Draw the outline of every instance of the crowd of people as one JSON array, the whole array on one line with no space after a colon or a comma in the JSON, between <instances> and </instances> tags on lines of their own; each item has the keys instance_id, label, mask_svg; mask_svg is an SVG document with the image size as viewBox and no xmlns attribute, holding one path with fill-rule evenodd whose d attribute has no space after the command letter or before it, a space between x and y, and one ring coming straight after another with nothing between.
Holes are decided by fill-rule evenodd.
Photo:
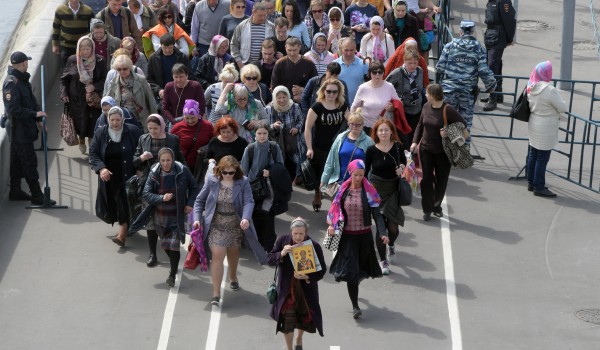
<instances>
[{"instance_id":1,"label":"crowd of people","mask_svg":"<svg viewBox=\"0 0 600 350\"><path fill-rule=\"evenodd\" d=\"M478 79L482 79L490 96L487 110L503 99L495 75L501 67L501 47L512 44L511 7L487 7L501 12L492 18L487 31L504 34L500 44L496 41L489 69L485 49L473 36L474 22L462 21L460 37L444 47L437 66L438 84L429 83L428 52L434 40L433 16L441 10L430 1L372 1L292 0L278 1L218 0L188 1L185 9L170 0L128 0L108 0L106 8L90 8L84 0L68 0L57 8L53 25L52 48L65 64L60 80L60 96L72 118L82 154L86 154L99 182L95 212L102 221L120 227L112 242L124 247L128 236L146 229L149 249L147 267L156 267L158 242L171 261L167 284L174 287L180 258L180 248L190 227L202 231L213 284L212 305L220 306L225 257L228 261L230 290L241 289L237 274L241 246L250 247L260 264L278 265L278 298L270 312L289 349L302 349L302 332L323 332L317 285L327 269L320 244L308 236L308 223L300 217L290 223L290 234L277 236L274 217L287 211L293 185L315 184L312 209L319 213L326 192L332 197L326 217L328 235L341 235L338 252L328 269L336 281L346 281L354 319L363 315L358 303L360 281L389 274L400 226L405 225L402 210L389 214L410 154L418 154L422 171L421 204L425 221L444 216L441 205L452 166L442 147L446 123L459 123L470 129ZM546 124L546 115L557 116L566 109L551 85L551 64L547 62L533 71L528 90L532 96L531 150L528 163L529 189L539 196L553 196L546 187L543 175L558 128L556 120ZM11 162L11 200L30 199L37 204L44 199L30 164L31 152L21 147ZM292 261L284 256L306 241L311 241L319 270L308 275L296 270ZM27 55L13 53L8 74L27 82ZM14 80L4 83L4 101L10 114L24 113L10 102L20 93ZM34 101L28 102L38 121L44 115ZM32 196L20 189L20 177L26 177ZM310 167L315 178L309 180L303 166ZM24 143L36 140L32 135L26 135ZM500 31L497 22L507 24Z\"/></svg>"}]
</instances>

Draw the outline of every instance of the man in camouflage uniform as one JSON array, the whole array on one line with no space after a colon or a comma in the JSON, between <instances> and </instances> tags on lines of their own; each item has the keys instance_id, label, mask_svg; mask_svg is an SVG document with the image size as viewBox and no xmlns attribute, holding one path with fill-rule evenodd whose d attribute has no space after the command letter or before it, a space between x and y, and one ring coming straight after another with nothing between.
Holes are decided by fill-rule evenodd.
<instances>
[{"instance_id":1,"label":"man in camouflage uniform","mask_svg":"<svg viewBox=\"0 0 600 350\"><path fill-rule=\"evenodd\" d=\"M496 85L496 80L493 73L487 64L487 52L475 38L473 33L474 29L474 21L462 21L460 25L461 27L461 37L456 39L445 45L436 66L437 73L437 80L442 86L444 93L444 100L458 111L465 120L469 131L472 125L473 113L473 107L476 96L478 79L481 78L485 85L486 91L492 92Z\"/></svg>"}]
</instances>

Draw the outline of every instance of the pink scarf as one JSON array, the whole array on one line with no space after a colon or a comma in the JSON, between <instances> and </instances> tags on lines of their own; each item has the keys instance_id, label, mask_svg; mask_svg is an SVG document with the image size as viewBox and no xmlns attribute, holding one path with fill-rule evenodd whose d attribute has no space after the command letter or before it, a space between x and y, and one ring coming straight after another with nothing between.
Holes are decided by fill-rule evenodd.
<instances>
[{"instance_id":1,"label":"pink scarf","mask_svg":"<svg viewBox=\"0 0 600 350\"><path fill-rule=\"evenodd\" d=\"M158 139L165 139L166 137L166 124L163 117L161 115L157 114L152 114L148 116L151 117L155 117L159 120L160 124L160 132L161 132L157 138Z\"/></svg>"},{"instance_id":2,"label":"pink scarf","mask_svg":"<svg viewBox=\"0 0 600 350\"><path fill-rule=\"evenodd\" d=\"M527 85L527 92L530 93L532 86L539 82L550 82L552 79L552 64L549 60L544 62L538 63L530 75L530 78Z\"/></svg>"},{"instance_id":3,"label":"pink scarf","mask_svg":"<svg viewBox=\"0 0 600 350\"><path fill-rule=\"evenodd\" d=\"M350 187L352 181L351 177L343 183L336 194L329 211L327 215L327 222L333 225L336 230L340 222L344 220L341 203L341 199L344 192ZM368 181L366 177L363 177L362 182L362 186L366 193L370 208L371 207L379 207L381 199L373 185ZM365 169L364 161L360 159L354 159L348 166L348 172L351 174L358 169Z\"/></svg>"},{"instance_id":4,"label":"pink scarf","mask_svg":"<svg viewBox=\"0 0 600 350\"><path fill-rule=\"evenodd\" d=\"M384 45L388 45L385 41L386 36L384 30L384 23L382 18L378 16L375 16L370 19L370 23L371 27L374 22L379 23L381 30L380 36L374 37L374 42L373 46L372 55L373 59L382 62L386 61L386 56L382 47L381 46L382 42L380 37L383 35L384 41Z\"/></svg>"}]
</instances>

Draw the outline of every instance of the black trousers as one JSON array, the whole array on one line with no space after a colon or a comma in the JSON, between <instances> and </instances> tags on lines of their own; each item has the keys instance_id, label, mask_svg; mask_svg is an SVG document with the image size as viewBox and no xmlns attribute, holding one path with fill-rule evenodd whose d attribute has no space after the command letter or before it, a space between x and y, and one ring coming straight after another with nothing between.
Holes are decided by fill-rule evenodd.
<instances>
[{"instance_id":1,"label":"black trousers","mask_svg":"<svg viewBox=\"0 0 600 350\"><path fill-rule=\"evenodd\" d=\"M420 152L420 159L422 171L422 179L420 184L421 188L421 195L422 209L424 213L430 213L437 209L441 208L441 204L444 198L451 168L451 164L444 152L437 154L431 153L422 149Z\"/></svg>"},{"instance_id":2,"label":"black trousers","mask_svg":"<svg viewBox=\"0 0 600 350\"><path fill-rule=\"evenodd\" d=\"M258 210L255 210L252 215L252 218L259 242L264 249L269 252L273 249L277 236L275 232L275 225L274 220L275 216L270 213L263 212Z\"/></svg>"},{"instance_id":3,"label":"black trousers","mask_svg":"<svg viewBox=\"0 0 600 350\"><path fill-rule=\"evenodd\" d=\"M502 60L503 53L505 49L504 47L492 47L487 50L487 58L489 67L495 75L502 75L502 69L503 65ZM502 79L497 77L497 83L495 91L502 92Z\"/></svg>"},{"instance_id":4,"label":"black trousers","mask_svg":"<svg viewBox=\"0 0 600 350\"><path fill-rule=\"evenodd\" d=\"M13 141L11 144L10 173L11 189L20 189L21 178L25 178L30 190L32 196L43 194L39 183L39 174L37 168L37 157L34 148L34 142L18 144Z\"/></svg>"}]
</instances>

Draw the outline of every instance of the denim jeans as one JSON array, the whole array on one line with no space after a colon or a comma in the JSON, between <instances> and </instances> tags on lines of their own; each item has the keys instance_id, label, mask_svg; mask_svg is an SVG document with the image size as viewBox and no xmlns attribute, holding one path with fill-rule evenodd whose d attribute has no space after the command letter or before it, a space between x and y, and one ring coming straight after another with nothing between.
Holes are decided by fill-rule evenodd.
<instances>
[{"instance_id":1,"label":"denim jeans","mask_svg":"<svg viewBox=\"0 0 600 350\"><path fill-rule=\"evenodd\" d=\"M542 191L545 187L545 175L547 164L549 160L551 154L551 150L539 150L530 145L529 157L527 163L527 174L528 184L533 185L534 191Z\"/></svg>"}]
</instances>

